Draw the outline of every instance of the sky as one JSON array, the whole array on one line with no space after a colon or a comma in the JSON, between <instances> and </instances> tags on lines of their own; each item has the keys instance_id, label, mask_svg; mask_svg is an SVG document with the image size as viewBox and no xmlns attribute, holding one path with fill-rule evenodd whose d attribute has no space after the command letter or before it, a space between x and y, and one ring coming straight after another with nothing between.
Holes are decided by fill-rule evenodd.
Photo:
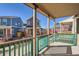
<instances>
[{"instance_id":1,"label":"sky","mask_svg":"<svg viewBox=\"0 0 79 59\"><path fill-rule=\"evenodd\" d=\"M22 22L26 23L26 20L30 18L31 16L32 18L32 12L33 12L32 8L29 7L21 3L3 3L1 4L0 2L0 16L17 16L19 17L24 21ZM37 13L37 17L40 21L40 26L43 28L47 28L47 17L38 12ZM57 21L55 22L60 22L60 21L65 19L69 17L64 17L56 19ZM50 20L50 28L53 28L54 22L53 24L53 20L54 19Z\"/></svg>"}]
</instances>

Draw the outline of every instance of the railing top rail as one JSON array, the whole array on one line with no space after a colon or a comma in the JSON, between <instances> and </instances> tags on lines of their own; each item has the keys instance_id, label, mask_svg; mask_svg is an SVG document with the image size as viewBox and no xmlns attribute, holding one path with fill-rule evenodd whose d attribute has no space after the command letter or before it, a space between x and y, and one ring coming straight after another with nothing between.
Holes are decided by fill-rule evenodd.
<instances>
[{"instance_id":1,"label":"railing top rail","mask_svg":"<svg viewBox=\"0 0 79 59\"><path fill-rule=\"evenodd\" d=\"M77 34L69 33L55 33L58 34L63 35L61 34L66 35L75 35Z\"/></svg>"},{"instance_id":2,"label":"railing top rail","mask_svg":"<svg viewBox=\"0 0 79 59\"><path fill-rule=\"evenodd\" d=\"M23 41L28 41L34 38L32 37L27 37L29 38L24 38L12 41L4 42L0 43L0 45L5 45L12 44Z\"/></svg>"},{"instance_id":3,"label":"railing top rail","mask_svg":"<svg viewBox=\"0 0 79 59\"><path fill-rule=\"evenodd\" d=\"M49 36L46 34L37 36L39 38L40 37Z\"/></svg>"}]
</instances>

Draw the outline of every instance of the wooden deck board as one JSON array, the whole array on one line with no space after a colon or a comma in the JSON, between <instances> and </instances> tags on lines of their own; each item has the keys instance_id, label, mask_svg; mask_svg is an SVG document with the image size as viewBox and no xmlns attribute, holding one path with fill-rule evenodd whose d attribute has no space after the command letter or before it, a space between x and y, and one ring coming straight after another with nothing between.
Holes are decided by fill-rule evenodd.
<instances>
[{"instance_id":1,"label":"wooden deck board","mask_svg":"<svg viewBox=\"0 0 79 59\"><path fill-rule=\"evenodd\" d=\"M48 54L46 55L50 54L48 55L57 54L66 54L67 50L67 47L51 47L43 54Z\"/></svg>"},{"instance_id":2,"label":"wooden deck board","mask_svg":"<svg viewBox=\"0 0 79 59\"><path fill-rule=\"evenodd\" d=\"M53 47L49 47L49 48L44 54L44 56L79 56L79 46L51 46Z\"/></svg>"}]
</instances>

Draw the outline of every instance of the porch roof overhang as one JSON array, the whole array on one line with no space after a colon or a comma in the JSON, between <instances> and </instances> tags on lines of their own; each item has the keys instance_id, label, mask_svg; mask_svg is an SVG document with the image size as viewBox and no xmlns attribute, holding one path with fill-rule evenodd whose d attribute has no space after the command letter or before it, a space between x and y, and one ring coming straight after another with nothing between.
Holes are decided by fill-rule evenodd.
<instances>
[{"instance_id":1,"label":"porch roof overhang","mask_svg":"<svg viewBox=\"0 0 79 59\"><path fill-rule=\"evenodd\" d=\"M78 15L79 11L79 3L27 3L27 5L33 8L34 8L35 5L37 7L37 11L38 11L45 15L46 16L48 16L52 18L57 18L61 17L68 16Z\"/></svg>"}]
</instances>

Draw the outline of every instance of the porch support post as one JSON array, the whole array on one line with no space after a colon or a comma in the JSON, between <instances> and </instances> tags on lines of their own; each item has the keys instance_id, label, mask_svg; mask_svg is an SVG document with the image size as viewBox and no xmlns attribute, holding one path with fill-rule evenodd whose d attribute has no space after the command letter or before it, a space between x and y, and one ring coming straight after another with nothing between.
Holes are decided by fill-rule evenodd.
<instances>
[{"instance_id":1,"label":"porch support post","mask_svg":"<svg viewBox=\"0 0 79 59\"><path fill-rule=\"evenodd\" d=\"M77 35L77 19L75 16L74 21L74 34ZM76 41L77 45L79 45L79 41L77 36L76 37Z\"/></svg>"},{"instance_id":2,"label":"porch support post","mask_svg":"<svg viewBox=\"0 0 79 59\"><path fill-rule=\"evenodd\" d=\"M33 10L33 39L34 37L33 42L33 54L35 57L36 53L36 6Z\"/></svg>"},{"instance_id":3,"label":"porch support post","mask_svg":"<svg viewBox=\"0 0 79 59\"><path fill-rule=\"evenodd\" d=\"M50 31L49 33L50 27L50 17L48 17L47 22L47 34L49 37Z\"/></svg>"},{"instance_id":4,"label":"porch support post","mask_svg":"<svg viewBox=\"0 0 79 59\"><path fill-rule=\"evenodd\" d=\"M56 30L56 20L54 18L54 40L55 42L55 38Z\"/></svg>"},{"instance_id":5,"label":"porch support post","mask_svg":"<svg viewBox=\"0 0 79 59\"><path fill-rule=\"evenodd\" d=\"M76 19L77 15L74 15L73 20L74 18L73 25L74 30L73 31L75 32L72 32L76 35L77 35L77 17ZM78 36L76 36L76 43L78 46L79 44L78 40L79 42L78 37Z\"/></svg>"}]
</instances>

